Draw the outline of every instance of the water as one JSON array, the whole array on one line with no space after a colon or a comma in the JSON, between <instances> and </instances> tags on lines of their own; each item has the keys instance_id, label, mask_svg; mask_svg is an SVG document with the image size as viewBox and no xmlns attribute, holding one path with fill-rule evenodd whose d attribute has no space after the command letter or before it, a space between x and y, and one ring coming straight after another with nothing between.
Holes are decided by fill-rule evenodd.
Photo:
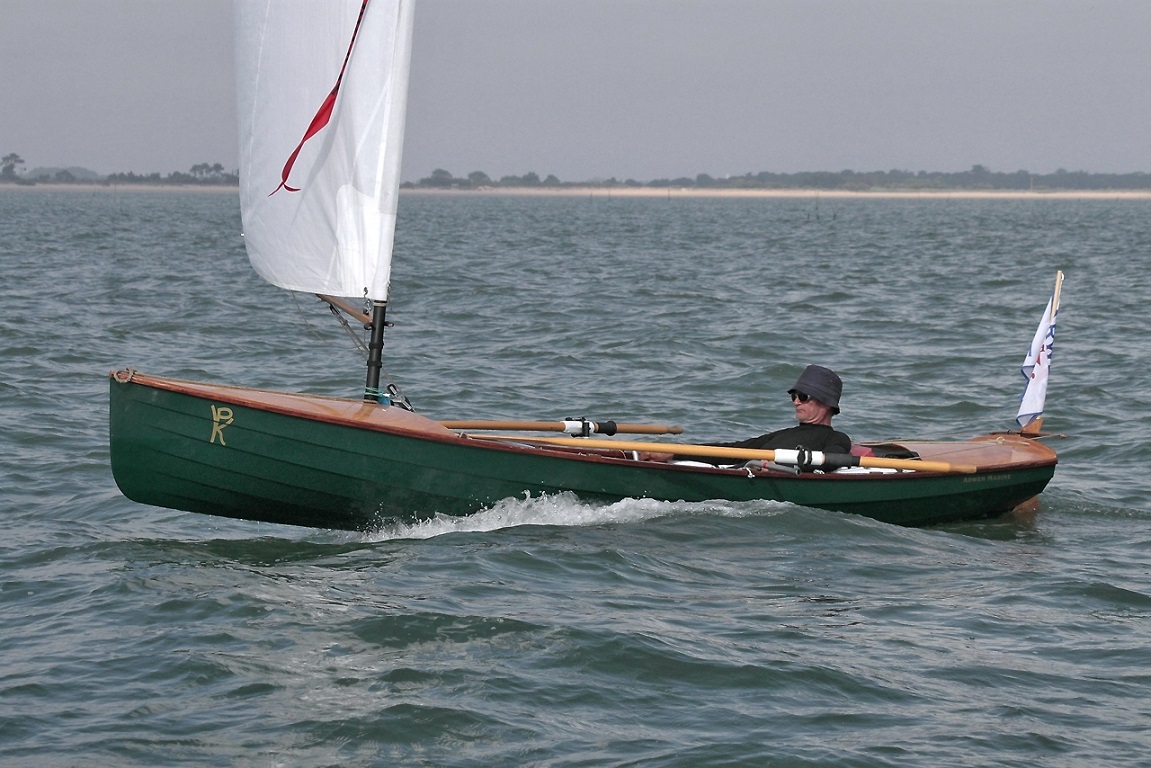
<instances>
[{"instance_id":1,"label":"water","mask_svg":"<svg viewBox=\"0 0 1151 768\"><path fill-rule=\"evenodd\" d=\"M1022 380L1017 370L1059 267L1067 273L1046 426L1060 433L1061 464L1037 514L918 531L784 504L672 504L633 500L603 508L564 497L508 500L475 516L353 534L246 523L138 506L120 497L108 470L106 371L125 365L160 374L329 394L355 394L363 381L353 342L310 301L262 284L245 263L233 194L0 190L0 393L7 441L0 467L5 534L0 551L0 765L45 765L1032 766L1142 765L1151 746L1151 561L1147 343L1151 200L700 200L409 196L403 198L387 347L388 372L423 413L443 418L591 418L682 423L690 439L736 439L790 423L786 390L806 362L832 365L846 380L840 428L859 439L962 437L1011 425Z\"/></svg>"}]
</instances>

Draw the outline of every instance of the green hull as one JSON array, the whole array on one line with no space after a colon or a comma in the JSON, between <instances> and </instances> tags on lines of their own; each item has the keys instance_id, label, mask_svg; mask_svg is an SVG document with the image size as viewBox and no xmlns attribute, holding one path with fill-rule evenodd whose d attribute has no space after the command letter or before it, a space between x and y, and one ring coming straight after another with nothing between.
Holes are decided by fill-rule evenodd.
<instances>
[{"instance_id":1,"label":"green hull","mask_svg":"<svg viewBox=\"0 0 1151 768\"><path fill-rule=\"evenodd\" d=\"M219 516L321 528L364 530L388 520L415 520L436 514L467 515L508 497L570 492L585 500L609 502L636 496L670 501L771 500L858 514L889 523L917 526L984 517L1008 511L1040 493L1053 475L1057 457L1049 448L1014 435L951 444L905 443L926 458L957 458L980 466L975 474L943 473L752 475L746 471L690 467L634 461L619 453L490 443L464 438L432 421L408 412L345 400L182 382L121 370L110 381L110 436L112 467L117 484L128 498L142 503Z\"/></svg>"}]
</instances>

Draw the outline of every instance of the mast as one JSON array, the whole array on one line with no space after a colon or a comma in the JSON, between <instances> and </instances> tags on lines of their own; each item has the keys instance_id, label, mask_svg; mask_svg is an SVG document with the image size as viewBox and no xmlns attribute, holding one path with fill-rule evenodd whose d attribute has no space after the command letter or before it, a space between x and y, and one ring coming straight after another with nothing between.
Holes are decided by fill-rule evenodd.
<instances>
[{"instance_id":1,"label":"mast","mask_svg":"<svg viewBox=\"0 0 1151 768\"><path fill-rule=\"evenodd\" d=\"M364 397L365 402L381 403L381 395L379 387L382 362L383 335L386 322L387 301L373 301L373 309L370 338L368 349L367 370Z\"/></svg>"}]
</instances>

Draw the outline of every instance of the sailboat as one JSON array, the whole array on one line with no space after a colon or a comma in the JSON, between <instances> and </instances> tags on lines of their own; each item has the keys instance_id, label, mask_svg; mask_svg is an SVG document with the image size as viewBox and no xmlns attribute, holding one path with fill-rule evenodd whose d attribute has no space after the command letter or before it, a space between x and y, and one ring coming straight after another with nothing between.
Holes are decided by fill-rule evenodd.
<instances>
[{"instance_id":1,"label":"sailboat","mask_svg":"<svg viewBox=\"0 0 1151 768\"><path fill-rule=\"evenodd\" d=\"M140 503L217 516L328 529L365 530L389 521L471 514L507 498L566 493L595 504L635 497L686 502L771 500L862 515L889 523L920 526L984 517L1009 511L1041 494L1053 476L1058 457L1039 432L1058 305L1058 283L1023 369L1029 381L1017 431L992 433L961 441L912 441L854 446L850 454L735 449L658 440L634 441L613 437L622 433L677 434L677 426L565 420L539 422L439 421L417 413L380 386L413 22L413 0L236 0L238 84L241 143L241 208L247 254L258 275L279 288L317 294L370 331L364 397L334 398L166 378L127 368L110 372L110 442L112 474L125 496ZM688 461L652 461L648 452L670 451Z\"/></svg>"}]
</instances>

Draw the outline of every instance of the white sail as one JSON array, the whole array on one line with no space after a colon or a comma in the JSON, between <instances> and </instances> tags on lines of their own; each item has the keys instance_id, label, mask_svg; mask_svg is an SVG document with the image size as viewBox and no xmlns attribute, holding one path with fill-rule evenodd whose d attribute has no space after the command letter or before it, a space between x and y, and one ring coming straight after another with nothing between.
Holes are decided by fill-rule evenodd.
<instances>
[{"instance_id":1,"label":"white sail","mask_svg":"<svg viewBox=\"0 0 1151 768\"><path fill-rule=\"evenodd\" d=\"M387 300L395 226L415 0L235 0L237 92L240 130L240 191L245 241L251 264L265 280L284 289Z\"/></svg>"},{"instance_id":2,"label":"white sail","mask_svg":"<svg viewBox=\"0 0 1151 768\"><path fill-rule=\"evenodd\" d=\"M1022 429L1041 419L1044 410L1056 329L1063 273L1059 270L1056 274L1055 287L1021 367L1021 371L1027 383L1021 397L1021 402L1016 421Z\"/></svg>"}]
</instances>

